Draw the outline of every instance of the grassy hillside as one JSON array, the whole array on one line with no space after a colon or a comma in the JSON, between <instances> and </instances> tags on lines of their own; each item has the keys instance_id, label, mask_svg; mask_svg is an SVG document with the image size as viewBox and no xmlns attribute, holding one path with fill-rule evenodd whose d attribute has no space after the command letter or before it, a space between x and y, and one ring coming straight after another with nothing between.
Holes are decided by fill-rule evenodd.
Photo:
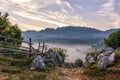
<instances>
[{"instance_id":1,"label":"grassy hillside","mask_svg":"<svg viewBox=\"0 0 120 80\"><path fill-rule=\"evenodd\" d=\"M117 56L117 60L118 59L114 65L112 65L105 70L101 70L101 71L97 69L93 68L93 66L91 66L91 69L87 70L89 69L77 68L69 68L61 67L57 67L48 71L42 71L34 70L30 70L29 66L29 62L30 60L26 57L25 59L25 56L18 59L14 58L7 57L2 55L0 57L0 80L74 80L72 79L77 80L113 80L114 77L114 80L119 80L120 78L120 64L119 60L120 56L120 51L116 51Z\"/></svg>"}]
</instances>

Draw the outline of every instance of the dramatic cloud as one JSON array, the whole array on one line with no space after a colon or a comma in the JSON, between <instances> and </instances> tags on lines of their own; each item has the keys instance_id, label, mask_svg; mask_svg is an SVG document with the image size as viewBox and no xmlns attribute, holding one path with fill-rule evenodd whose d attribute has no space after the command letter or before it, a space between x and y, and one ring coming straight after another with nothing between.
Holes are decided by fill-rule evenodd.
<instances>
[{"instance_id":1,"label":"dramatic cloud","mask_svg":"<svg viewBox=\"0 0 120 80\"><path fill-rule=\"evenodd\" d=\"M40 30L49 27L55 28L58 27L69 26L67 25L76 26L84 26L96 28L104 30L112 28L119 28L120 26L120 16L118 12L116 12L118 9L118 7L116 7L116 2L117 0L1 0L0 3L0 11L4 12L8 12L10 16L10 20L13 24L17 23L22 30L27 30L31 29L36 30ZM117 5L119 3L120 3L118 0Z\"/></svg>"}]
</instances>

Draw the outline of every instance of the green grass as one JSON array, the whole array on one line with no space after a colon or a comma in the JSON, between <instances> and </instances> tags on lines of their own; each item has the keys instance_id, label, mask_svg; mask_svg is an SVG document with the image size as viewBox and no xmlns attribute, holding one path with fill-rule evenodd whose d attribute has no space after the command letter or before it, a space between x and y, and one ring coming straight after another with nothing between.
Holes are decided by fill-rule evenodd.
<instances>
[{"instance_id":1,"label":"green grass","mask_svg":"<svg viewBox=\"0 0 120 80\"><path fill-rule=\"evenodd\" d=\"M111 69L106 72L110 73L120 73L120 69Z\"/></svg>"},{"instance_id":2,"label":"green grass","mask_svg":"<svg viewBox=\"0 0 120 80\"><path fill-rule=\"evenodd\" d=\"M106 70L102 70L98 68L96 68L96 69L88 71L85 73L88 74L90 76L97 76L104 75L104 72L106 72Z\"/></svg>"},{"instance_id":3,"label":"green grass","mask_svg":"<svg viewBox=\"0 0 120 80\"><path fill-rule=\"evenodd\" d=\"M21 58L15 59L17 58L12 58L1 55L0 56L0 65L7 66L11 66L24 67L26 66L27 68L29 66L32 60L31 60L27 58Z\"/></svg>"},{"instance_id":4,"label":"green grass","mask_svg":"<svg viewBox=\"0 0 120 80\"><path fill-rule=\"evenodd\" d=\"M16 67L12 67L10 66L8 67L4 67L1 71L1 72L12 73L12 74L17 73L21 73L21 72L20 68Z\"/></svg>"},{"instance_id":5,"label":"green grass","mask_svg":"<svg viewBox=\"0 0 120 80\"><path fill-rule=\"evenodd\" d=\"M26 67L27 69L29 65L30 64L29 59L25 58L27 59L17 59L8 57L1 55L0 56L0 65L2 65L2 67L0 69L2 72L11 73L21 73L21 68L22 70Z\"/></svg>"},{"instance_id":6,"label":"green grass","mask_svg":"<svg viewBox=\"0 0 120 80\"><path fill-rule=\"evenodd\" d=\"M10 64L11 58L0 55L0 65L7 66L11 65Z\"/></svg>"},{"instance_id":7,"label":"green grass","mask_svg":"<svg viewBox=\"0 0 120 80\"><path fill-rule=\"evenodd\" d=\"M29 64L29 59L12 59L11 62L11 64L9 65L13 66L22 67L29 66L30 62Z\"/></svg>"},{"instance_id":8,"label":"green grass","mask_svg":"<svg viewBox=\"0 0 120 80\"><path fill-rule=\"evenodd\" d=\"M120 61L120 50L115 50L115 62L116 62Z\"/></svg>"}]
</instances>

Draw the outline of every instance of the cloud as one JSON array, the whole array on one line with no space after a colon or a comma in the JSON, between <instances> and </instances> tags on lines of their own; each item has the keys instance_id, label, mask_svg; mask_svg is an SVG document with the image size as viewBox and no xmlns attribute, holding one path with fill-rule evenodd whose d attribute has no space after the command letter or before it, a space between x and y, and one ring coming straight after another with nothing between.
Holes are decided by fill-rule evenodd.
<instances>
[{"instance_id":1,"label":"cloud","mask_svg":"<svg viewBox=\"0 0 120 80\"><path fill-rule=\"evenodd\" d=\"M68 14L68 11L62 8L61 11Z\"/></svg>"},{"instance_id":2,"label":"cloud","mask_svg":"<svg viewBox=\"0 0 120 80\"><path fill-rule=\"evenodd\" d=\"M17 3L24 2L28 2L32 0L7 0L10 1Z\"/></svg>"},{"instance_id":3,"label":"cloud","mask_svg":"<svg viewBox=\"0 0 120 80\"><path fill-rule=\"evenodd\" d=\"M119 14L115 12L115 6L116 2L115 4L116 0L108 0L107 2L102 5L101 4L101 8L98 12L98 16L99 15L102 17L107 19L112 27L116 27L116 28L120 26L120 15Z\"/></svg>"},{"instance_id":4,"label":"cloud","mask_svg":"<svg viewBox=\"0 0 120 80\"><path fill-rule=\"evenodd\" d=\"M33 28L35 30L42 29L48 27L53 27L53 28L65 26L71 25L74 26L90 26L101 29L107 29L112 27L113 26L119 26L120 22L120 18L118 14L114 11L115 0L99 0L91 1L95 3L95 2L99 2L95 4L102 4L99 10L93 13L90 12L87 7L89 7L92 3L87 0L87 2L83 0L74 0L76 1L68 0L31 0L3 0L1 1L0 2L0 11L4 12L8 12L10 16L9 18L12 23L16 23L20 25L20 27L26 30L28 27L28 29L32 29ZM94 7L98 7L98 5L93 5ZM27 27L25 28L21 27L22 26ZM90 4L87 4L88 3ZM83 5L84 4L86 5Z\"/></svg>"}]
</instances>

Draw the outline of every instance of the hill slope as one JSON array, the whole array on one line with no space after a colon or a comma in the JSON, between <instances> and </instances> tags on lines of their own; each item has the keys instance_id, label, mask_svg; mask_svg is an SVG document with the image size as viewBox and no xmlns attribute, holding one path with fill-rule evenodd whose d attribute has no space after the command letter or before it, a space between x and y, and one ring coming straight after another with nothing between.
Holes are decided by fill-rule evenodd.
<instances>
[{"instance_id":1,"label":"hill slope","mask_svg":"<svg viewBox=\"0 0 120 80\"><path fill-rule=\"evenodd\" d=\"M29 31L23 32L24 39L27 40L28 40L28 38L32 37L33 41L38 42L39 40L42 41L48 42L61 43L68 44L66 43L71 44L94 44L100 42L110 34L118 29L113 29L105 31L98 30L93 28L82 27L78 27L68 26L66 27L64 27L55 29L51 28L47 28L44 30L38 32L36 31Z\"/></svg>"}]
</instances>

